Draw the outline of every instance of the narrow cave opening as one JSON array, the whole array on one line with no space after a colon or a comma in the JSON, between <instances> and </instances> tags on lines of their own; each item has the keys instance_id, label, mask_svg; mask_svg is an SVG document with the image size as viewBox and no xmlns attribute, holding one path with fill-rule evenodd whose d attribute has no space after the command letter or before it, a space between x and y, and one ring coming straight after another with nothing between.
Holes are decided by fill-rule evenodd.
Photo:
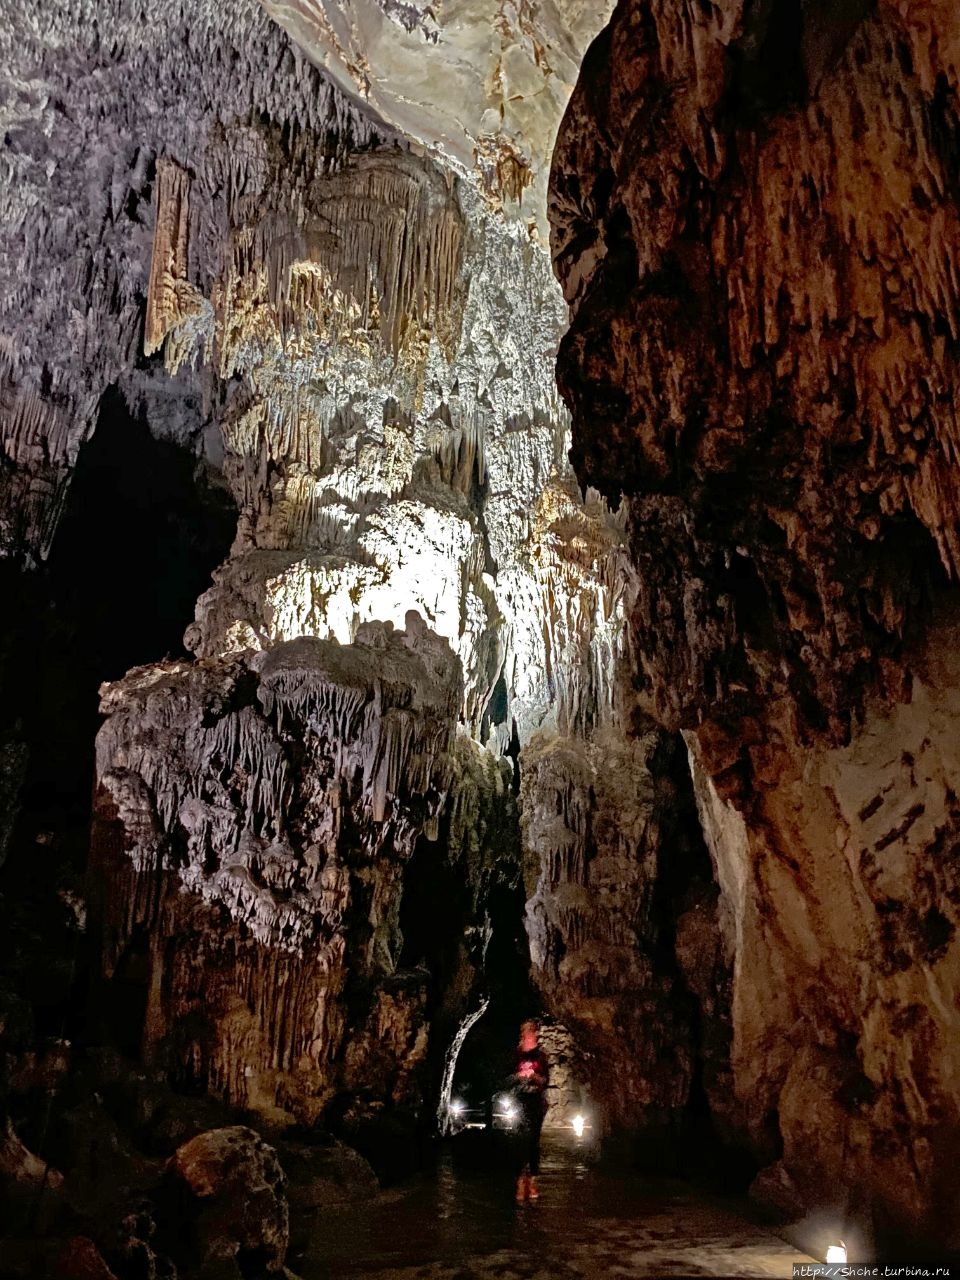
<instances>
[{"instance_id":1,"label":"narrow cave opening","mask_svg":"<svg viewBox=\"0 0 960 1280\"><path fill-rule=\"evenodd\" d=\"M439 1099L446 1067L454 1066L452 1097L469 1096L486 1112L509 1074L520 1021L540 1013L540 1002L531 981L529 947L524 923L525 897L520 868L520 837L518 813L511 789L493 805L485 823L481 866L470 866L450 853L450 814L444 816L437 841L421 838L406 868L399 926L404 940L400 965L405 969L419 966L429 971L431 990L431 1033L430 1095ZM472 1026L451 1062L458 1030L482 1006L484 1013Z\"/></svg>"},{"instance_id":2,"label":"narrow cave opening","mask_svg":"<svg viewBox=\"0 0 960 1280\"><path fill-rule=\"evenodd\" d=\"M518 908L517 895L505 886L490 896L491 920L496 922L487 945L483 973L483 984L489 1003L483 1015L471 1028L459 1052L453 1077L451 1099L458 1104L457 1124L467 1120L490 1127L493 1122L497 1096L509 1089L509 1079L514 1069L514 1057L520 1024L524 1019L541 1017L543 1011L542 1002L530 979L528 943Z\"/></svg>"},{"instance_id":3,"label":"narrow cave opening","mask_svg":"<svg viewBox=\"0 0 960 1280\"><path fill-rule=\"evenodd\" d=\"M32 575L3 566L5 594L12 603L3 631L0 673L5 718L20 736L25 764L20 806L3 872L2 912L15 941L10 953L18 988L31 1006L39 1034L58 1035L64 1027L76 962L74 903L79 903L88 845L100 684L157 658L186 656L182 636L214 567L226 556L236 526L236 509L225 488L212 483L192 446L154 437L144 413L132 413L118 387L105 392L93 436L82 446L48 562ZM27 920L43 930L42 955L32 943Z\"/></svg>"}]
</instances>

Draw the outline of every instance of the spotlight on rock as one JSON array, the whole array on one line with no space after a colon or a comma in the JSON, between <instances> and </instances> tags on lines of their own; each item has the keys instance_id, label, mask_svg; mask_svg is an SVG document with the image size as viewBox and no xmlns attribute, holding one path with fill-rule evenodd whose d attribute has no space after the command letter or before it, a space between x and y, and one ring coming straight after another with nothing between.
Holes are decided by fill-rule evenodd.
<instances>
[{"instance_id":1,"label":"spotlight on rock","mask_svg":"<svg viewBox=\"0 0 960 1280\"><path fill-rule=\"evenodd\" d=\"M836 1263L847 1263L847 1251L843 1240L829 1246L826 1252L825 1261L827 1264Z\"/></svg>"},{"instance_id":2,"label":"spotlight on rock","mask_svg":"<svg viewBox=\"0 0 960 1280\"><path fill-rule=\"evenodd\" d=\"M586 1120L583 1115L577 1114L571 1119L571 1124L576 1136L582 1138L586 1125Z\"/></svg>"}]
</instances>

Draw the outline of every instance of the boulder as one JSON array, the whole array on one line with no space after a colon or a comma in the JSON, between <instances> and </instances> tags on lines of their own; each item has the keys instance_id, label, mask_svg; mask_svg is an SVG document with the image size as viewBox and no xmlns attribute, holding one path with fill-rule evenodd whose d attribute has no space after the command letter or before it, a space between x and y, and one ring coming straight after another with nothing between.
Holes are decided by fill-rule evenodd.
<instances>
[{"instance_id":1,"label":"boulder","mask_svg":"<svg viewBox=\"0 0 960 1280\"><path fill-rule=\"evenodd\" d=\"M222 1260L234 1259L243 1275L260 1268L274 1274L282 1269L290 1237L285 1178L276 1154L252 1129L242 1126L231 1126L204 1132L180 1147L170 1161L170 1171L180 1192L184 1248L194 1256L184 1260L209 1268Z\"/></svg>"}]
</instances>

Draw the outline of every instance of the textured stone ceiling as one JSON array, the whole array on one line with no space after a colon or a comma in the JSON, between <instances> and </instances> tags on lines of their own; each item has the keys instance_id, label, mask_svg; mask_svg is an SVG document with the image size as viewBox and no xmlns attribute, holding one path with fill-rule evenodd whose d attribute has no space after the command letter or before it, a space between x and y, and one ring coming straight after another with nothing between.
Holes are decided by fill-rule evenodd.
<instances>
[{"instance_id":1,"label":"textured stone ceiling","mask_svg":"<svg viewBox=\"0 0 960 1280\"><path fill-rule=\"evenodd\" d=\"M266 9L341 88L365 101L395 128L476 175L488 199L525 218L541 232L545 227L546 182L556 129L574 84L585 48L606 22L615 5L609 0L422 0L260 0Z\"/></svg>"}]
</instances>

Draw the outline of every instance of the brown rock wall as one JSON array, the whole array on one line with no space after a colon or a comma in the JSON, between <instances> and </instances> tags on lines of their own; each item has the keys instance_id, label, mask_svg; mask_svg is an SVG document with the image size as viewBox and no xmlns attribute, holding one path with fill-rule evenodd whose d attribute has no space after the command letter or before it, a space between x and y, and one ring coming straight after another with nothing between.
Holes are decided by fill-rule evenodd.
<instances>
[{"instance_id":1,"label":"brown rock wall","mask_svg":"<svg viewBox=\"0 0 960 1280\"><path fill-rule=\"evenodd\" d=\"M671 5L625 5L591 52L555 152L552 213L555 264L575 315L560 358L560 384L575 415L574 455L582 477L614 496L635 492L634 531L645 594L638 616L646 674L661 717L689 724L728 705L739 720L752 692L782 687L839 735L848 721L851 685L876 682L880 657L895 654L917 601L904 582L915 562L928 560L926 530L947 573L956 567L958 513L953 479L957 418L956 288L960 233L954 180L957 114L949 39L918 56L914 44L919 11L950 32L955 22L947 8L912 6L909 22L892 5L863 20L817 72L815 93L787 38L780 52L755 30L735 3L696 17Z\"/></svg>"},{"instance_id":2,"label":"brown rock wall","mask_svg":"<svg viewBox=\"0 0 960 1280\"><path fill-rule=\"evenodd\" d=\"M698 918L696 908L709 883L706 857L682 822L683 806L673 776L673 743L650 722L641 722L630 735L608 726L586 741L537 735L524 750L521 792L527 923L533 979L552 1015L562 1021L573 1039L575 1072L597 1108L596 1122L608 1132L637 1132L684 1118L691 1097L700 1016L714 1041L705 1050L708 1092L729 1070L729 1009L723 1006L724 958L716 954L717 924L713 917ZM705 945L712 954L700 973L692 952Z\"/></svg>"},{"instance_id":3,"label":"brown rock wall","mask_svg":"<svg viewBox=\"0 0 960 1280\"><path fill-rule=\"evenodd\" d=\"M947 1149L957 1137L957 865L955 600L960 494L956 481L960 227L957 13L945 2L859 6L714 4L711 8L626 0L589 53L554 154L552 216L554 261L573 315L559 358L559 383L574 414L573 454L581 481L629 498L631 547L640 582L633 629L645 704L662 724L687 731L703 823L719 882L718 923L733 970L733 1079L759 1153L779 1129L783 1158L762 1182L796 1207L833 1197L883 1233L955 1244L956 1185Z\"/></svg>"}]
</instances>

